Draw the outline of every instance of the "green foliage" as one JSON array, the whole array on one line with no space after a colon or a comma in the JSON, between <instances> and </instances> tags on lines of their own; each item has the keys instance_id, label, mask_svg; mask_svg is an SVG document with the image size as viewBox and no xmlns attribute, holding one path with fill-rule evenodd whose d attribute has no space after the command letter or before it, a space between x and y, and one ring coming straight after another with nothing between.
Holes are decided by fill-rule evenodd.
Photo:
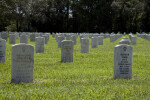
<instances>
[{"instance_id":1,"label":"green foliage","mask_svg":"<svg viewBox=\"0 0 150 100\"><path fill-rule=\"evenodd\" d=\"M144 2L143 2L139 0L127 0L125 1L119 0L117 1L113 1L111 5L111 6L113 10L113 30L115 31L119 30L120 31L130 32L131 30L131 32L142 31L142 26L143 26L141 22L142 21L142 17L144 13Z\"/></svg>"},{"instance_id":2,"label":"green foliage","mask_svg":"<svg viewBox=\"0 0 150 100\"><path fill-rule=\"evenodd\" d=\"M114 31L118 32L118 31L122 32L126 31L127 32L133 31L132 32L140 31L138 32L145 31L150 31L149 27L150 23L150 18L149 20L150 14L150 7L150 1L148 0L108 0L110 1L102 0L1 0L0 3L0 11L1 9L0 18L0 31L4 31L7 26L11 25L12 21L16 23L17 32L18 31L36 31L34 30L45 32L103 32L110 32ZM73 17L69 17L70 13Z\"/></svg>"},{"instance_id":3,"label":"green foliage","mask_svg":"<svg viewBox=\"0 0 150 100\"><path fill-rule=\"evenodd\" d=\"M34 77L34 83L24 83L16 84L10 83L11 77L11 50L12 46L7 41L6 58L6 63L0 63L0 99L4 100L8 100L8 99L12 100L16 99L25 100L39 100L37 99L50 100L48 99L54 100L58 99L62 100L66 99L67 100L73 99L74 100L79 100L83 99L88 100L95 99L93 100L98 100L102 99L107 100L137 100L137 99L141 100L146 99L144 100L149 100L150 96L150 66L149 68L150 62L150 49L149 45L150 41L145 40L141 38L137 38L137 45L132 45L133 49L133 75L132 79L113 79L113 75L114 47L119 43L120 39L111 44L109 38L104 39L104 45L99 46L97 49L92 49L90 44L90 54L80 54L80 39L78 38L77 45L74 46L74 63L60 63L61 57L61 49L57 48L57 44L54 38L50 37L50 41L45 46L45 53L40 54L35 52ZM35 42L29 42L29 44L35 46ZM16 43L19 43L19 39L17 39ZM91 39L90 42L91 45Z\"/></svg>"},{"instance_id":4,"label":"green foliage","mask_svg":"<svg viewBox=\"0 0 150 100\"><path fill-rule=\"evenodd\" d=\"M11 25L10 25L6 27L6 31L11 32L16 32L17 31L16 24L17 23L11 22Z\"/></svg>"}]
</instances>

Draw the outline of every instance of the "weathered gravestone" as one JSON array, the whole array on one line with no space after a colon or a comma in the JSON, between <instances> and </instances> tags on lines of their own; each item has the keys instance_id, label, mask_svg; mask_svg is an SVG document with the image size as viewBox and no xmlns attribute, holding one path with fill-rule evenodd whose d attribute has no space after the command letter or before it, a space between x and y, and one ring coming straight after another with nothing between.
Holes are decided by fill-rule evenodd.
<instances>
[{"instance_id":1,"label":"weathered gravestone","mask_svg":"<svg viewBox=\"0 0 150 100\"><path fill-rule=\"evenodd\" d=\"M89 53L89 39L87 38L82 38L81 41L81 53Z\"/></svg>"},{"instance_id":2,"label":"weathered gravestone","mask_svg":"<svg viewBox=\"0 0 150 100\"><path fill-rule=\"evenodd\" d=\"M31 34L30 35L30 41L34 42L35 40L35 34L33 33Z\"/></svg>"},{"instance_id":3,"label":"weathered gravestone","mask_svg":"<svg viewBox=\"0 0 150 100\"><path fill-rule=\"evenodd\" d=\"M28 36L24 34L20 36L20 43L23 43L28 44Z\"/></svg>"},{"instance_id":4,"label":"weathered gravestone","mask_svg":"<svg viewBox=\"0 0 150 100\"><path fill-rule=\"evenodd\" d=\"M5 62L6 60L6 40L0 38L0 62Z\"/></svg>"},{"instance_id":5,"label":"weathered gravestone","mask_svg":"<svg viewBox=\"0 0 150 100\"><path fill-rule=\"evenodd\" d=\"M63 40L61 44L61 62L73 62L73 42L70 40Z\"/></svg>"},{"instance_id":6,"label":"weathered gravestone","mask_svg":"<svg viewBox=\"0 0 150 100\"><path fill-rule=\"evenodd\" d=\"M133 48L129 45L124 44L120 44L120 45L115 46L114 53L114 78L132 78L132 62L133 52Z\"/></svg>"},{"instance_id":7,"label":"weathered gravestone","mask_svg":"<svg viewBox=\"0 0 150 100\"><path fill-rule=\"evenodd\" d=\"M9 37L9 44L15 44L16 42L16 35L14 34L10 34Z\"/></svg>"},{"instance_id":8,"label":"weathered gravestone","mask_svg":"<svg viewBox=\"0 0 150 100\"><path fill-rule=\"evenodd\" d=\"M101 36L98 36L98 45L103 45L103 38L105 37Z\"/></svg>"},{"instance_id":9,"label":"weathered gravestone","mask_svg":"<svg viewBox=\"0 0 150 100\"><path fill-rule=\"evenodd\" d=\"M91 47L94 48L98 48L98 38L96 37L92 37Z\"/></svg>"},{"instance_id":10,"label":"weathered gravestone","mask_svg":"<svg viewBox=\"0 0 150 100\"><path fill-rule=\"evenodd\" d=\"M11 82L16 83L25 82L29 83L27 82L33 82L34 74L34 47L32 45L24 44L15 44L17 45L13 45L12 48L12 62L11 77Z\"/></svg>"},{"instance_id":11,"label":"weathered gravestone","mask_svg":"<svg viewBox=\"0 0 150 100\"><path fill-rule=\"evenodd\" d=\"M66 37L60 36L57 37L58 41L58 48L61 48L61 42L66 39L64 38Z\"/></svg>"},{"instance_id":12,"label":"weathered gravestone","mask_svg":"<svg viewBox=\"0 0 150 100\"><path fill-rule=\"evenodd\" d=\"M37 53L44 53L45 51L45 38L43 37L36 37L35 42L36 42L35 47L36 54Z\"/></svg>"}]
</instances>

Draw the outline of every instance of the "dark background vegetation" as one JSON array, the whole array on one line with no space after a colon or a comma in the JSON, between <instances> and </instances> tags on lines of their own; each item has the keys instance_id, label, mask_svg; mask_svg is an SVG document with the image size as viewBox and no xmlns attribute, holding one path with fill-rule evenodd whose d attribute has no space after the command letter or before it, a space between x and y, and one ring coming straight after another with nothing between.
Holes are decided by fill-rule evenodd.
<instances>
[{"instance_id":1,"label":"dark background vegetation","mask_svg":"<svg viewBox=\"0 0 150 100\"><path fill-rule=\"evenodd\" d=\"M143 32L141 31L149 32L150 30L150 0L1 0L0 3L0 31L14 31L23 32L21 31L30 32L34 31L39 32L119 32Z\"/></svg>"}]
</instances>

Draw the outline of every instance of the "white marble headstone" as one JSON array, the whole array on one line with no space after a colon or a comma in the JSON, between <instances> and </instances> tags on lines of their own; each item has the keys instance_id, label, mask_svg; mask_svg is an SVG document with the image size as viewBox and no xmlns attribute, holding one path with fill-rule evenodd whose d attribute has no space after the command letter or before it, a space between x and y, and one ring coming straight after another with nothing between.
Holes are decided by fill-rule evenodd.
<instances>
[{"instance_id":1,"label":"white marble headstone","mask_svg":"<svg viewBox=\"0 0 150 100\"><path fill-rule=\"evenodd\" d=\"M45 38L43 37L36 37L35 42L35 49L36 53L44 53L45 51Z\"/></svg>"},{"instance_id":2,"label":"white marble headstone","mask_svg":"<svg viewBox=\"0 0 150 100\"><path fill-rule=\"evenodd\" d=\"M20 38L19 37L19 33L15 33L16 39Z\"/></svg>"},{"instance_id":3,"label":"white marble headstone","mask_svg":"<svg viewBox=\"0 0 150 100\"><path fill-rule=\"evenodd\" d=\"M52 33L52 37L55 38L55 33Z\"/></svg>"},{"instance_id":4,"label":"white marble headstone","mask_svg":"<svg viewBox=\"0 0 150 100\"><path fill-rule=\"evenodd\" d=\"M131 41L132 45L136 45L137 43L137 37L136 36L132 36L131 39Z\"/></svg>"},{"instance_id":5,"label":"white marble headstone","mask_svg":"<svg viewBox=\"0 0 150 100\"><path fill-rule=\"evenodd\" d=\"M66 35L66 40L71 40L71 35Z\"/></svg>"},{"instance_id":6,"label":"white marble headstone","mask_svg":"<svg viewBox=\"0 0 150 100\"><path fill-rule=\"evenodd\" d=\"M66 37L60 36L57 37L58 41L58 48L61 48L61 42L66 39L64 38Z\"/></svg>"},{"instance_id":7,"label":"white marble headstone","mask_svg":"<svg viewBox=\"0 0 150 100\"><path fill-rule=\"evenodd\" d=\"M120 42L119 40L119 44L125 44L130 45L130 42L128 38L123 38Z\"/></svg>"},{"instance_id":8,"label":"white marble headstone","mask_svg":"<svg viewBox=\"0 0 150 100\"><path fill-rule=\"evenodd\" d=\"M9 37L9 44L15 44L16 42L16 35L14 34L10 34Z\"/></svg>"},{"instance_id":9,"label":"white marble headstone","mask_svg":"<svg viewBox=\"0 0 150 100\"><path fill-rule=\"evenodd\" d=\"M40 36L40 33L36 33L35 36L35 38Z\"/></svg>"},{"instance_id":10,"label":"white marble headstone","mask_svg":"<svg viewBox=\"0 0 150 100\"><path fill-rule=\"evenodd\" d=\"M7 61L6 60L6 40L2 39L0 39L0 63L3 62Z\"/></svg>"},{"instance_id":11,"label":"white marble headstone","mask_svg":"<svg viewBox=\"0 0 150 100\"><path fill-rule=\"evenodd\" d=\"M77 40L75 35L73 35L72 34L71 39L73 42L75 46L77 44Z\"/></svg>"},{"instance_id":12,"label":"white marble headstone","mask_svg":"<svg viewBox=\"0 0 150 100\"><path fill-rule=\"evenodd\" d=\"M35 40L35 34L33 33L31 34L30 35L30 41L34 42Z\"/></svg>"},{"instance_id":13,"label":"white marble headstone","mask_svg":"<svg viewBox=\"0 0 150 100\"><path fill-rule=\"evenodd\" d=\"M28 44L28 36L24 34L20 36L20 43L24 43Z\"/></svg>"},{"instance_id":14,"label":"white marble headstone","mask_svg":"<svg viewBox=\"0 0 150 100\"><path fill-rule=\"evenodd\" d=\"M48 40L49 38L46 34L41 36L45 38L45 44L48 44Z\"/></svg>"},{"instance_id":15,"label":"white marble headstone","mask_svg":"<svg viewBox=\"0 0 150 100\"><path fill-rule=\"evenodd\" d=\"M87 38L82 38L81 41L81 53L89 53L89 39Z\"/></svg>"},{"instance_id":16,"label":"white marble headstone","mask_svg":"<svg viewBox=\"0 0 150 100\"><path fill-rule=\"evenodd\" d=\"M1 38L6 40L7 42L8 34L9 33L4 32L1 33Z\"/></svg>"},{"instance_id":17,"label":"white marble headstone","mask_svg":"<svg viewBox=\"0 0 150 100\"><path fill-rule=\"evenodd\" d=\"M98 36L98 45L103 45L103 38L105 37L101 36Z\"/></svg>"},{"instance_id":18,"label":"white marble headstone","mask_svg":"<svg viewBox=\"0 0 150 100\"><path fill-rule=\"evenodd\" d=\"M115 46L114 53L114 78L132 78L132 62L133 52L133 48L129 45L124 44L120 44L120 45Z\"/></svg>"},{"instance_id":19,"label":"white marble headstone","mask_svg":"<svg viewBox=\"0 0 150 100\"><path fill-rule=\"evenodd\" d=\"M17 45L13 45L12 48L12 62L11 77L11 82L16 83L25 82L29 83L27 82L33 82L34 74L34 47L32 45L24 44L15 44Z\"/></svg>"},{"instance_id":20,"label":"white marble headstone","mask_svg":"<svg viewBox=\"0 0 150 100\"><path fill-rule=\"evenodd\" d=\"M99 38L95 37L90 38L92 39L91 46L93 48L98 48L98 39Z\"/></svg>"},{"instance_id":21,"label":"white marble headstone","mask_svg":"<svg viewBox=\"0 0 150 100\"><path fill-rule=\"evenodd\" d=\"M73 62L73 42L70 40L63 40L61 44L61 62Z\"/></svg>"}]
</instances>

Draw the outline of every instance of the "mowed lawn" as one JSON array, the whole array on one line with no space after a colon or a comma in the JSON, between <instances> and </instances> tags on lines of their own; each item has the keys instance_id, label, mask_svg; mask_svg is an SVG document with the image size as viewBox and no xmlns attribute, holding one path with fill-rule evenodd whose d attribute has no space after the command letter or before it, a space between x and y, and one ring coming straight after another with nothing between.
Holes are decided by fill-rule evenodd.
<instances>
[{"instance_id":1,"label":"mowed lawn","mask_svg":"<svg viewBox=\"0 0 150 100\"><path fill-rule=\"evenodd\" d=\"M57 47L56 39L51 36L49 42L45 46L45 53L40 53L34 54L34 83L23 83L17 84L11 83L11 51L12 45L9 44L9 40L7 41L6 62L4 63L0 63L0 100L18 100L16 99L25 100L40 100L38 99L49 100L90 100L129 100L127 99L134 100L150 100L150 41L148 41L138 37L137 40L137 45L131 45L133 48L133 73L132 79L113 79L113 75L114 53L114 47L119 44L119 42L122 38L119 39L113 43L110 42L110 38L104 39L104 45L99 45L99 47L95 49L91 48L91 38L90 41L90 54L80 54L80 38L78 37L77 45L74 46L74 54L73 63L60 63L61 57L61 49ZM35 42L31 42L28 40L29 44L35 46ZM20 39L17 39L16 42L19 43Z\"/></svg>"}]
</instances>

